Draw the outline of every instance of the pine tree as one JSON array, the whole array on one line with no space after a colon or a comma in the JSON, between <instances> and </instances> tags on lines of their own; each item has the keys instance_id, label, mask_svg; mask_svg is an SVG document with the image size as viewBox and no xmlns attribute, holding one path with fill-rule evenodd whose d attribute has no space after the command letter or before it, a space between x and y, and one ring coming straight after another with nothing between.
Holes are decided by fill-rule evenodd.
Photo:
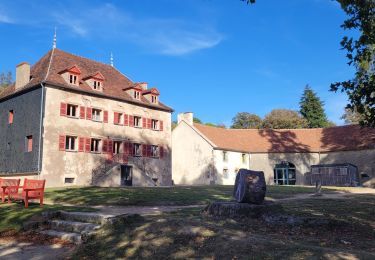
<instances>
[{"instance_id":1,"label":"pine tree","mask_svg":"<svg viewBox=\"0 0 375 260\"><path fill-rule=\"evenodd\" d=\"M326 127L329 125L328 122L327 117L324 110L324 104L317 95L310 87L309 85L306 85L305 89L300 101L300 112L303 117L307 120L309 128L313 128Z\"/></svg>"}]
</instances>

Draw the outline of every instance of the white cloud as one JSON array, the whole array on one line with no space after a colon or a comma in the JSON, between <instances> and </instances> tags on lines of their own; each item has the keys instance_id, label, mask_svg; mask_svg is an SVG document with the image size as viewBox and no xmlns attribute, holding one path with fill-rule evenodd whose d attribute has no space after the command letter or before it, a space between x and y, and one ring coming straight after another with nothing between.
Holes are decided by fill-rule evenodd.
<instances>
[{"instance_id":1,"label":"white cloud","mask_svg":"<svg viewBox=\"0 0 375 260\"><path fill-rule=\"evenodd\" d=\"M14 21L6 15L0 13L0 23L13 23Z\"/></svg>"}]
</instances>

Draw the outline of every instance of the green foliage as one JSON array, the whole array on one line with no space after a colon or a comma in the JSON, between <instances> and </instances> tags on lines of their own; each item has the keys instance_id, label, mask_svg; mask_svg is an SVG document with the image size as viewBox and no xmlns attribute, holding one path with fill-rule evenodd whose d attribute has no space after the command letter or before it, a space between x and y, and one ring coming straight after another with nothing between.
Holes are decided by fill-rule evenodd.
<instances>
[{"instance_id":1,"label":"green foliage","mask_svg":"<svg viewBox=\"0 0 375 260\"><path fill-rule=\"evenodd\" d=\"M353 109L347 108L346 107L344 115L340 118L343 119L344 119L346 124L359 124L362 119L362 115L358 113L356 108Z\"/></svg>"},{"instance_id":2,"label":"green foliage","mask_svg":"<svg viewBox=\"0 0 375 260\"><path fill-rule=\"evenodd\" d=\"M297 112L292 110L282 109L275 109L266 115L263 121L263 127L265 128L278 129L291 129L306 128L308 124L308 122Z\"/></svg>"},{"instance_id":3,"label":"green foliage","mask_svg":"<svg viewBox=\"0 0 375 260\"><path fill-rule=\"evenodd\" d=\"M310 85L306 85L305 89L300 101L300 112L303 117L307 120L308 126L310 128L315 128L326 127L328 126L328 122L323 106L324 105L317 95L309 86Z\"/></svg>"},{"instance_id":4,"label":"green foliage","mask_svg":"<svg viewBox=\"0 0 375 260\"><path fill-rule=\"evenodd\" d=\"M202 124L202 121L198 118L194 117L193 120L194 123L197 123Z\"/></svg>"},{"instance_id":5,"label":"green foliage","mask_svg":"<svg viewBox=\"0 0 375 260\"><path fill-rule=\"evenodd\" d=\"M8 73L1 72L0 75L0 88L5 87L13 83L13 77L11 71L6 72Z\"/></svg>"},{"instance_id":6,"label":"green foliage","mask_svg":"<svg viewBox=\"0 0 375 260\"><path fill-rule=\"evenodd\" d=\"M258 116L257 115L246 112L239 112L241 113L237 113L235 117L232 120L232 124L231 128L236 129L254 129L261 128L262 124L262 119Z\"/></svg>"},{"instance_id":7,"label":"green foliage","mask_svg":"<svg viewBox=\"0 0 375 260\"><path fill-rule=\"evenodd\" d=\"M356 71L354 79L341 82L337 82L331 85L331 90L336 91L340 90L347 93L350 103L346 107L352 111L356 110L360 115L359 122L363 125L375 127L375 1L371 0L337 0L344 11L349 17L341 26L346 30L354 30L360 32L357 38L345 36L341 42L341 46L347 52L348 64L355 67Z\"/></svg>"}]
</instances>

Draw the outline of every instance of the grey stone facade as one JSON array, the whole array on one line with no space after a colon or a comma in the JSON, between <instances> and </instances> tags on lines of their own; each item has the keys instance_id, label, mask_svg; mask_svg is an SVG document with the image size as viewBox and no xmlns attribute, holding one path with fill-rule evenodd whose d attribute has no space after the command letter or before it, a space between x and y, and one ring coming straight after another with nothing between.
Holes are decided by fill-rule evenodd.
<instances>
[{"instance_id":1,"label":"grey stone facade","mask_svg":"<svg viewBox=\"0 0 375 260\"><path fill-rule=\"evenodd\" d=\"M0 175L4 176L16 174L37 174L40 163L39 159L40 130L40 120L42 93L42 88L40 87L7 99L0 100ZM27 153L26 149L27 145L26 137L28 136L32 136L32 151ZM8 123L9 111L13 110L14 116L13 124Z\"/></svg>"}]
</instances>

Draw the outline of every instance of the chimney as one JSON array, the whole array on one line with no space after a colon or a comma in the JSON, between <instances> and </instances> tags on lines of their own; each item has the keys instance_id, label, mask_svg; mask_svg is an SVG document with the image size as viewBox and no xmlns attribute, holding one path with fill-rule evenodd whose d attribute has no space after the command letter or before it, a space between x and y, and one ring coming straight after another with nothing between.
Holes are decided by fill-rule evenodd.
<instances>
[{"instance_id":1,"label":"chimney","mask_svg":"<svg viewBox=\"0 0 375 260\"><path fill-rule=\"evenodd\" d=\"M147 90L148 88L148 83L144 82L139 82L141 83L138 83L141 87L143 90Z\"/></svg>"},{"instance_id":2,"label":"chimney","mask_svg":"<svg viewBox=\"0 0 375 260\"><path fill-rule=\"evenodd\" d=\"M30 80L30 64L26 62L22 62L16 66L16 81L15 86L16 90L17 90L25 86Z\"/></svg>"},{"instance_id":3,"label":"chimney","mask_svg":"<svg viewBox=\"0 0 375 260\"><path fill-rule=\"evenodd\" d=\"M186 113L182 113L178 114L178 123L179 123L184 120L184 121L190 125L193 125L193 113L191 112L184 112Z\"/></svg>"}]
</instances>

